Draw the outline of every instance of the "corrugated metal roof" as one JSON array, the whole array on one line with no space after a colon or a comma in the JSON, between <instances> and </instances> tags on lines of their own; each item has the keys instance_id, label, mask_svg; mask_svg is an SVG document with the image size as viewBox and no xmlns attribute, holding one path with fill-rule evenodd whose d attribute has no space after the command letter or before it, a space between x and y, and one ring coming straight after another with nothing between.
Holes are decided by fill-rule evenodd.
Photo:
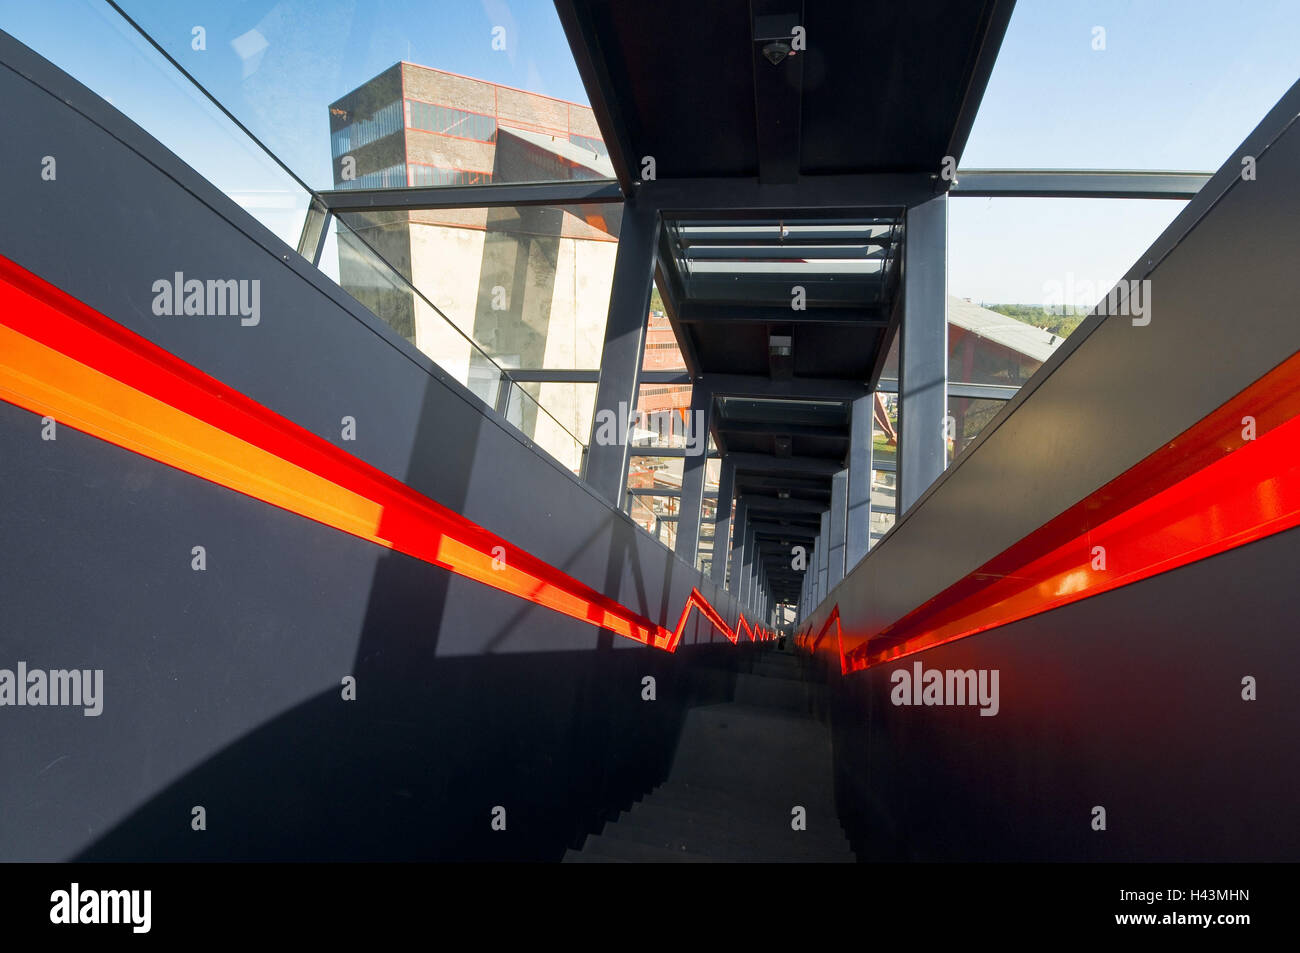
<instances>
[{"instance_id":1,"label":"corrugated metal roof","mask_svg":"<svg viewBox=\"0 0 1300 953\"><path fill-rule=\"evenodd\" d=\"M961 298L949 296L948 305L948 322L982 338L992 341L1040 362L1045 362L1063 341L1063 337L1000 313L987 309Z\"/></svg>"}]
</instances>

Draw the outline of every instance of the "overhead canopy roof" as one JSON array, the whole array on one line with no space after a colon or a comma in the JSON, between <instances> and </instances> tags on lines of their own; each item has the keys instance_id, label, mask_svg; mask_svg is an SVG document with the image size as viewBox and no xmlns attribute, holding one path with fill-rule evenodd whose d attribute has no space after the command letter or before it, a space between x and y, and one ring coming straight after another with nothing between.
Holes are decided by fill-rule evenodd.
<instances>
[{"instance_id":1,"label":"overhead canopy roof","mask_svg":"<svg viewBox=\"0 0 1300 953\"><path fill-rule=\"evenodd\" d=\"M607 0L561 0L557 4L587 86L620 175L640 165L641 156L655 157L658 177L760 176L786 182L797 176L873 172L936 171L944 155L959 157L1012 5L991 0L854 0L658 0L650 5ZM802 26L805 48L772 65L763 48L785 39L794 48L794 28Z\"/></svg>"},{"instance_id":2,"label":"overhead canopy roof","mask_svg":"<svg viewBox=\"0 0 1300 953\"><path fill-rule=\"evenodd\" d=\"M660 257L679 341L692 371L706 376L728 374L834 379L861 383L871 379L876 353L886 340L897 271L901 218L898 214L852 220L840 219L670 220L663 223L668 254Z\"/></svg>"},{"instance_id":3,"label":"overhead canopy roof","mask_svg":"<svg viewBox=\"0 0 1300 953\"><path fill-rule=\"evenodd\" d=\"M611 164L627 195L637 195L651 159L655 187L689 198L662 209L657 279L687 365L715 394L713 435L720 451L736 465L736 497L753 512L766 574L776 601L797 601L801 575L790 570L792 544L810 545L829 503L832 474L846 466L851 402L874 386L895 328L906 205L865 187L869 177L910 175L932 195L946 156L959 159L1012 8L1002 0L859 0L660 0L652 5L600 0L556 0L609 152ZM709 204L708 187L745 182L780 189L782 204ZM830 181L845 189L843 204L824 198Z\"/></svg>"}]
</instances>

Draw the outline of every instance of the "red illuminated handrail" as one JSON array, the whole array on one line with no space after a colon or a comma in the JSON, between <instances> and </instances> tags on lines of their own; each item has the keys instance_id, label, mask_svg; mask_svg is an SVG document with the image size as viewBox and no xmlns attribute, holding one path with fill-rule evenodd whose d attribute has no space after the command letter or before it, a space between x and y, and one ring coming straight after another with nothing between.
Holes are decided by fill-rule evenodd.
<instances>
[{"instance_id":1,"label":"red illuminated handrail","mask_svg":"<svg viewBox=\"0 0 1300 953\"><path fill-rule=\"evenodd\" d=\"M735 644L738 635L695 588L673 632L592 588L247 397L103 315L7 259L0 257L0 398L42 416L202 478L612 632L672 653L679 643L693 607Z\"/></svg>"},{"instance_id":2,"label":"red illuminated handrail","mask_svg":"<svg viewBox=\"0 0 1300 953\"><path fill-rule=\"evenodd\" d=\"M1129 585L1300 525L1300 354L1296 354L1124 473L946 589L892 623L874 631L857 629L842 619L838 602L814 637L811 626L802 629L797 642L814 653L834 623L843 673L866 669Z\"/></svg>"}]
</instances>

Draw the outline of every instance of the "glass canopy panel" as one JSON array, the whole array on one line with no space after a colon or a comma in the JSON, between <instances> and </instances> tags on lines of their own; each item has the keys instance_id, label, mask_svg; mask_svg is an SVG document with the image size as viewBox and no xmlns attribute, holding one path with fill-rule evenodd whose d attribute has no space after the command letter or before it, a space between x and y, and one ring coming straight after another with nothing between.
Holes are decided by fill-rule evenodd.
<instances>
[{"instance_id":1,"label":"glass canopy panel","mask_svg":"<svg viewBox=\"0 0 1300 953\"><path fill-rule=\"evenodd\" d=\"M621 220L620 205L597 204L568 206L485 207L391 212L343 213L342 220L417 287L451 323L501 365L511 368L580 370L599 368Z\"/></svg>"},{"instance_id":2,"label":"glass canopy panel","mask_svg":"<svg viewBox=\"0 0 1300 953\"><path fill-rule=\"evenodd\" d=\"M658 371L669 372L686 370L685 360L657 290L652 295L650 315L647 327L642 367L642 371Z\"/></svg>"},{"instance_id":3,"label":"glass canopy panel","mask_svg":"<svg viewBox=\"0 0 1300 953\"><path fill-rule=\"evenodd\" d=\"M977 383L1020 384L1029 376L1138 260L1187 204L1180 200L1061 199L1036 198L954 198L950 203L949 262L949 379ZM957 339L966 333L986 339L978 350L1019 354L1019 370L1009 375L998 361L971 360Z\"/></svg>"},{"instance_id":4,"label":"glass canopy panel","mask_svg":"<svg viewBox=\"0 0 1300 953\"><path fill-rule=\"evenodd\" d=\"M841 306L878 300L882 281L896 252L897 220L890 217L848 220L671 221L666 227L677 273L687 298L702 301L791 302L795 286L802 287L804 300Z\"/></svg>"},{"instance_id":5,"label":"glass canopy panel","mask_svg":"<svg viewBox=\"0 0 1300 953\"><path fill-rule=\"evenodd\" d=\"M1002 400L994 400L948 396L948 414L952 422L951 436L947 441L947 464L951 464L994 418L1001 410L1006 402Z\"/></svg>"},{"instance_id":6,"label":"glass canopy panel","mask_svg":"<svg viewBox=\"0 0 1300 953\"><path fill-rule=\"evenodd\" d=\"M680 385L642 384L639 389L637 406L633 409L629 422L632 428L630 436L634 450L670 448L686 448L688 440L688 425L692 396L692 386L688 384Z\"/></svg>"},{"instance_id":7,"label":"glass canopy panel","mask_svg":"<svg viewBox=\"0 0 1300 953\"><path fill-rule=\"evenodd\" d=\"M1169 170L1216 170L1300 75L1300 5L1290 0L1263 0L1237 12L1210 0L1106 0L1085 4L1068 4L1053 0L1018 0L960 163L961 168Z\"/></svg>"},{"instance_id":8,"label":"glass canopy panel","mask_svg":"<svg viewBox=\"0 0 1300 953\"><path fill-rule=\"evenodd\" d=\"M595 396L595 384L551 383L519 383L511 380L498 357L487 352L412 279L409 255L403 271L394 265L394 245L390 242L377 242L356 232L348 222L336 218L324 244L320 266L322 271L393 330L437 364L441 368L572 472L579 474Z\"/></svg>"},{"instance_id":9,"label":"glass canopy panel","mask_svg":"<svg viewBox=\"0 0 1300 953\"><path fill-rule=\"evenodd\" d=\"M213 0L121 0L127 14L309 186L315 189L477 185L490 183L612 178L614 172L553 4L499 0L477 4L439 0L382 0L361 4L346 0L287 0L272 4L234 4Z\"/></svg>"},{"instance_id":10,"label":"glass canopy panel","mask_svg":"<svg viewBox=\"0 0 1300 953\"><path fill-rule=\"evenodd\" d=\"M954 197L950 202L949 238L948 371L949 381L1014 387L1024 384L1076 328L1119 279L1125 275L1188 203L1180 200L1012 198ZM895 333L881 375L880 388L891 391L897 387L899 338Z\"/></svg>"},{"instance_id":11,"label":"glass canopy panel","mask_svg":"<svg viewBox=\"0 0 1300 953\"><path fill-rule=\"evenodd\" d=\"M98 0L55 0L40 4L0 0L0 27L119 110L254 217L292 249L298 245L310 196L300 184L230 120L114 9Z\"/></svg>"}]
</instances>

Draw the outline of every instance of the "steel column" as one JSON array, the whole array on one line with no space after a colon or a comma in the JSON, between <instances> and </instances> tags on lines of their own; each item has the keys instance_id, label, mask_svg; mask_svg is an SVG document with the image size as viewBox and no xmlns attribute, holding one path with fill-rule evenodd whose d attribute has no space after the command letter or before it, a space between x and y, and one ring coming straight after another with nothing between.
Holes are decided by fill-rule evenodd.
<instances>
[{"instance_id":1,"label":"steel column","mask_svg":"<svg viewBox=\"0 0 1300 953\"><path fill-rule=\"evenodd\" d=\"M817 549L817 563L818 569L816 599L818 606L826 596L829 590L828 585L830 538L830 512L822 512L820 519L820 530Z\"/></svg>"},{"instance_id":2,"label":"steel column","mask_svg":"<svg viewBox=\"0 0 1300 953\"><path fill-rule=\"evenodd\" d=\"M903 315L899 356L899 387L900 399L897 510L900 518L944 471L947 456L945 431L947 360L947 198L946 193L907 210L903 267Z\"/></svg>"},{"instance_id":3,"label":"steel column","mask_svg":"<svg viewBox=\"0 0 1300 953\"><path fill-rule=\"evenodd\" d=\"M828 576L828 591L834 588L845 575L845 552L849 472L844 470L834 476L832 480L832 493L829 526L830 538Z\"/></svg>"},{"instance_id":4,"label":"steel column","mask_svg":"<svg viewBox=\"0 0 1300 953\"><path fill-rule=\"evenodd\" d=\"M743 564L744 543L747 532L746 504L738 499L736 505L735 525L732 530L731 552L728 577L728 591L739 598Z\"/></svg>"},{"instance_id":5,"label":"steel column","mask_svg":"<svg viewBox=\"0 0 1300 953\"><path fill-rule=\"evenodd\" d=\"M874 394L855 400L852 407L848 476L846 522L845 574L847 575L868 552L870 543L871 500Z\"/></svg>"},{"instance_id":6,"label":"steel column","mask_svg":"<svg viewBox=\"0 0 1300 953\"><path fill-rule=\"evenodd\" d=\"M710 390L703 381L697 380L693 386L687 434L688 451L692 443L698 441L698 454L692 455L688 452L683 462L682 490L675 550L678 556L691 565L696 565L704 485L707 471L708 447L712 399Z\"/></svg>"},{"instance_id":7,"label":"steel column","mask_svg":"<svg viewBox=\"0 0 1300 953\"><path fill-rule=\"evenodd\" d=\"M629 434L626 429L636 406L660 224L657 212L643 205L625 203L614 272L594 410L586 474L587 484L616 507L621 506L625 491L629 459Z\"/></svg>"},{"instance_id":8,"label":"steel column","mask_svg":"<svg viewBox=\"0 0 1300 953\"><path fill-rule=\"evenodd\" d=\"M742 605L750 606L753 594L753 575L754 535L752 529L747 527L744 536L744 545L742 551L739 598Z\"/></svg>"}]
</instances>

